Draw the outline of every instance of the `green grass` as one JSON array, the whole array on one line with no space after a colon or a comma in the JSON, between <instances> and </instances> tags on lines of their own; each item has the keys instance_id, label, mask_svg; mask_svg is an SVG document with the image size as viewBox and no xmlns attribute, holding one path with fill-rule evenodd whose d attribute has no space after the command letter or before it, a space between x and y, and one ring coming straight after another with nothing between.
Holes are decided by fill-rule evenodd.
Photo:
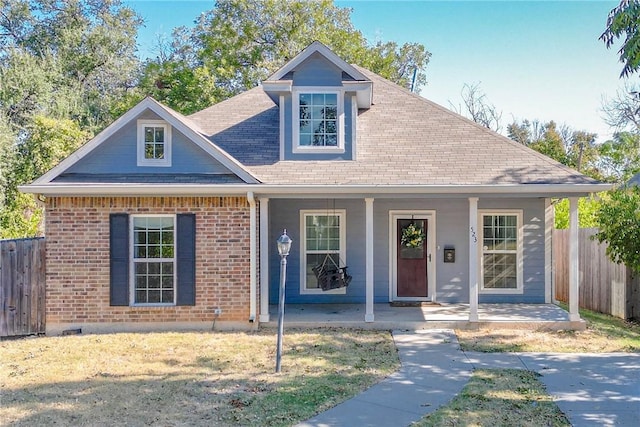
<instances>
[{"instance_id":1,"label":"green grass","mask_svg":"<svg viewBox=\"0 0 640 427\"><path fill-rule=\"evenodd\" d=\"M544 385L538 379L538 374L529 371L509 369L483 369L475 371L471 379L458 396L453 399L449 404L440 408L435 412L426 416L414 425L418 427L439 426L509 426L531 427L548 426L571 426L564 415L546 392Z\"/></svg>"},{"instance_id":2,"label":"green grass","mask_svg":"<svg viewBox=\"0 0 640 427\"><path fill-rule=\"evenodd\" d=\"M497 352L564 352L573 353L640 352L640 324L626 321L615 317L586 310L580 310L581 317L587 321L587 329L583 331L510 330L500 330L490 329L475 331L456 331L462 349L466 351Z\"/></svg>"},{"instance_id":3,"label":"green grass","mask_svg":"<svg viewBox=\"0 0 640 427\"><path fill-rule=\"evenodd\" d=\"M357 394L396 370L399 363L391 335L387 332L336 329L306 332L289 330L285 333L281 374L275 374L275 332L241 333L202 332L180 333L116 334L34 338L0 342L0 425L24 426L43 425L70 425L255 426L288 426L308 418Z\"/></svg>"}]
</instances>

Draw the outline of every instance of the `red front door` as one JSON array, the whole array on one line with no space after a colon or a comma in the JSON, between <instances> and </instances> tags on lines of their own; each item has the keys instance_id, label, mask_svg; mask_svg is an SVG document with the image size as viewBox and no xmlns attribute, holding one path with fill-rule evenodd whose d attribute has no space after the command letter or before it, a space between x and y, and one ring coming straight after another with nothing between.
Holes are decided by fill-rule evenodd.
<instances>
[{"instance_id":1,"label":"red front door","mask_svg":"<svg viewBox=\"0 0 640 427\"><path fill-rule=\"evenodd\" d=\"M425 219L397 219L397 297L402 298L424 298L428 297L427 267L427 225L428 221ZM407 241L403 242L403 232L413 223L413 229L420 229L425 236L419 245Z\"/></svg>"}]
</instances>

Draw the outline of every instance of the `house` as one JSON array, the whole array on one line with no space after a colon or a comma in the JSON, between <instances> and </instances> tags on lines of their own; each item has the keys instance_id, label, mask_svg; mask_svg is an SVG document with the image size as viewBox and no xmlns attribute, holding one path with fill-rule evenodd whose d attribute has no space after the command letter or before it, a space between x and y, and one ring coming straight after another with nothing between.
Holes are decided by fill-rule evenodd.
<instances>
[{"instance_id":1,"label":"house","mask_svg":"<svg viewBox=\"0 0 640 427\"><path fill-rule=\"evenodd\" d=\"M375 303L412 302L469 303L469 321L478 321L478 303L551 303L551 236L554 198L571 198L572 230L577 231L577 198L610 188L402 88L365 69L347 63L316 41L257 87L187 117L147 97L52 170L20 190L44 196L46 208L47 266L47 330L108 325L122 329L163 322L184 325L219 323L231 327L249 327L269 320L268 305L277 303L280 259L274 244L285 228L294 241L288 260L286 303L361 303L365 308L362 322L375 322ZM571 320L577 319L577 236L573 252ZM327 267L347 267L335 274Z\"/></svg>"}]
</instances>

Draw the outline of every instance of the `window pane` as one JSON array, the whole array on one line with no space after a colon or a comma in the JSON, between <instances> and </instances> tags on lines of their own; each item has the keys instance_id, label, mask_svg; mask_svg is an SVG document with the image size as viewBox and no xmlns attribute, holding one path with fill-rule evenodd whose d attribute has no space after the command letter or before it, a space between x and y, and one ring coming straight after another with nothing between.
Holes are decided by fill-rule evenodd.
<instances>
[{"instance_id":1,"label":"window pane","mask_svg":"<svg viewBox=\"0 0 640 427\"><path fill-rule=\"evenodd\" d=\"M164 128L160 127L156 127L158 128L155 128L155 137L154 141L157 142L164 142Z\"/></svg>"},{"instance_id":2,"label":"window pane","mask_svg":"<svg viewBox=\"0 0 640 427\"><path fill-rule=\"evenodd\" d=\"M154 132L152 127L145 127L144 130L144 140L146 143L153 142L154 140Z\"/></svg>"},{"instance_id":3,"label":"window pane","mask_svg":"<svg viewBox=\"0 0 640 427\"><path fill-rule=\"evenodd\" d=\"M164 157L164 145L160 144L156 144L155 147L155 149L154 158L159 159L165 158Z\"/></svg>"},{"instance_id":4,"label":"window pane","mask_svg":"<svg viewBox=\"0 0 640 427\"><path fill-rule=\"evenodd\" d=\"M170 216L133 217L134 259L143 259L162 258L173 259L175 255L175 245L174 218ZM173 296L175 292L174 273L174 261L156 261L148 262L134 262L135 280L135 303L173 303Z\"/></svg>"},{"instance_id":5,"label":"window pane","mask_svg":"<svg viewBox=\"0 0 640 427\"><path fill-rule=\"evenodd\" d=\"M337 99L337 94L300 94L299 126L300 146L330 146L334 147L338 145L338 125L337 118L338 114Z\"/></svg>"},{"instance_id":6,"label":"window pane","mask_svg":"<svg viewBox=\"0 0 640 427\"><path fill-rule=\"evenodd\" d=\"M516 254L485 254L483 257L483 262L484 270L483 274L484 278L484 288L503 289L517 289L517 273Z\"/></svg>"}]
</instances>

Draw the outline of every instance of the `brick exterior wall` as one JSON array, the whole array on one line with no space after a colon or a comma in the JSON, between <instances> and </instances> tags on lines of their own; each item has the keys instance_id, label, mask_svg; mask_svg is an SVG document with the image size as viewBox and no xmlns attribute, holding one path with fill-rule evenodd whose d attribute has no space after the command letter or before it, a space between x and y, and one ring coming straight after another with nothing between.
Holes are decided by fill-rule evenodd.
<instances>
[{"instance_id":1,"label":"brick exterior wall","mask_svg":"<svg viewBox=\"0 0 640 427\"><path fill-rule=\"evenodd\" d=\"M48 325L62 323L151 322L191 322L214 321L214 308L222 308L222 314L216 321L248 322L250 297L250 242L249 238L250 210L247 199L243 197L51 197L47 199L45 221L47 246L46 291L46 319ZM195 213L196 217L196 305L164 307L113 307L109 305L109 217L110 213L147 214Z\"/></svg>"}]
</instances>

